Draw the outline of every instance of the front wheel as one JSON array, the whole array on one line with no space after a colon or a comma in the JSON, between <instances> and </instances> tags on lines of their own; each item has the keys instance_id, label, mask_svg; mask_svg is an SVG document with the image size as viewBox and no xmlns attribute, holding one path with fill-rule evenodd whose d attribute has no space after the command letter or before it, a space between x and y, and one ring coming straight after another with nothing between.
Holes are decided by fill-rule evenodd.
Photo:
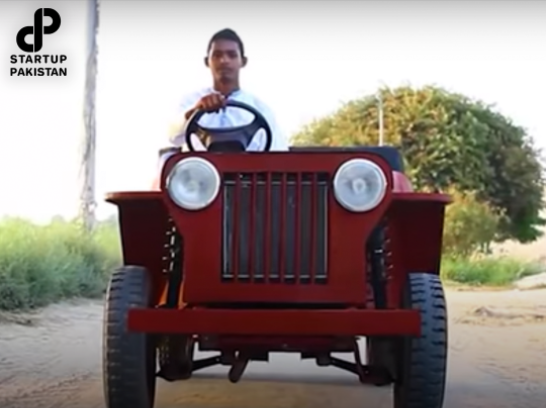
<instances>
[{"instance_id":1,"label":"front wheel","mask_svg":"<svg viewBox=\"0 0 546 408\"><path fill-rule=\"evenodd\" d=\"M422 273L409 274L404 293L403 307L421 310L421 337L408 337L401 340L397 349L397 378L394 388L394 408L443 408L446 379L448 346L447 309L442 283L437 275Z\"/></svg>"},{"instance_id":2,"label":"front wheel","mask_svg":"<svg viewBox=\"0 0 546 408\"><path fill-rule=\"evenodd\" d=\"M116 270L113 274L107 291L104 315L103 338L103 369L104 395L106 408L153 408L155 399L156 379L156 347L151 336L144 333L132 333L127 331L127 316L130 308L150 308L150 280L148 272L145 268L133 266L125 266Z\"/></svg>"}]
</instances>

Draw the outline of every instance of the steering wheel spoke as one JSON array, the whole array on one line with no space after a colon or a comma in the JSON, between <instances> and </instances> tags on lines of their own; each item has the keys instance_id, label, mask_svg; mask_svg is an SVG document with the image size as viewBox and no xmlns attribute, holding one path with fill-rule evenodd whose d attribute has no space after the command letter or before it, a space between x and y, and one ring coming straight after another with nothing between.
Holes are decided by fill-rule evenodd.
<instances>
[{"instance_id":1,"label":"steering wheel spoke","mask_svg":"<svg viewBox=\"0 0 546 408\"><path fill-rule=\"evenodd\" d=\"M264 126L259 119L255 118L250 124L246 125L228 128L209 128L198 125L199 130L208 135L213 135L231 139L235 138L239 135L241 135L245 138L247 143L249 143L258 131L264 127Z\"/></svg>"},{"instance_id":2,"label":"steering wheel spoke","mask_svg":"<svg viewBox=\"0 0 546 408\"><path fill-rule=\"evenodd\" d=\"M226 128L210 128L199 125L199 120L208 112L200 110L195 112L189 119L186 125L185 132L186 142L190 151L195 151L191 138L191 134L196 134L201 142L208 148L212 143L221 143L225 142L232 143L239 143L246 148L250 143L260 129L264 129L266 134L266 145L263 151L269 151L272 143L272 132L268 122L260 112L251 106L238 101L228 100L225 106L239 108L247 111L254 115L254 119L250 124Z\"/></svg>"}]
</instances>

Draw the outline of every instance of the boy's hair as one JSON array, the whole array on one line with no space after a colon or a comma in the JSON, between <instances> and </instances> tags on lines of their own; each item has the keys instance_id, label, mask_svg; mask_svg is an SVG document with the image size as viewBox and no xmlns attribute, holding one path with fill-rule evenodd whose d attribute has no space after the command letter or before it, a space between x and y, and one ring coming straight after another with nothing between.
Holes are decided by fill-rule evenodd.
<instances>
[{"instance_id":1,"label":"boy's hair","mask_svg":"<svg viewBox=\"0 0 546 408\"><path fill-rule=\"evenodd\" d=\"M211 38L208 44L207 53L210 52L212 45L215 41L222 40L232 41L237 43L240 49L241 57L245 57L244 46L242 41L238 34L232 29L227 28L222 30L221 30L214 34Z\"/></svg>"}]
</instances>

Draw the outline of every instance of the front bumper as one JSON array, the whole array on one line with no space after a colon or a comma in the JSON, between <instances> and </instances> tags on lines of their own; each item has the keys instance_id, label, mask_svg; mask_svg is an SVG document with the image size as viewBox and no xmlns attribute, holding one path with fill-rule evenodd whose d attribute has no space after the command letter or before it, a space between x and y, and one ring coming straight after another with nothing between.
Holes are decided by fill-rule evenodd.
<instances>
[{"instance_id":1,"label":"front bumper","mask_svg":"<svg viewBox=\"0 0 546 408\"><path fill-rule=\"evenodd\" d=\"M134 309L129 311L127 324L128 330L133 332L214 335L253 335L336 336L384 336L403 335L420 336L421 317L419 310L360 310L356 309L340 310L262 310L194 309Z\"/></svg>"}]
</instances>

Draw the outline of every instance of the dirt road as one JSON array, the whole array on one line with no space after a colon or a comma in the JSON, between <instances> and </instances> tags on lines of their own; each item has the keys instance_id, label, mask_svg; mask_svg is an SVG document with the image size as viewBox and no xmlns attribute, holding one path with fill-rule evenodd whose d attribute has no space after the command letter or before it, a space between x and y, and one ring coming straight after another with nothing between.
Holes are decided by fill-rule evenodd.
<instances>
[{"instance_id":1,"label":"dirt road","mask_svg":"<svg viewBox=\"0 0 546 408\"><path fill-rule=\"evenodd\" d=\"M546 406L546 291L514 292L457 291L452 289L447 292L450 308L450 341L449 382L445 408L542 408ZM101 331L102 305L98 302L80 302L51 306L37 315L26 318L2 315L0 326L0 408L103 408L101 373ZM158 408L390 408L390 389L360 386L354 377L334 369L318 368L312 363L299 361L297 357L278 355L269 364L253 362L240 384L234 385L227 382L225 368L208 369L189 382L170 384L160 382Z\"/></svg>"}]
</instances>

